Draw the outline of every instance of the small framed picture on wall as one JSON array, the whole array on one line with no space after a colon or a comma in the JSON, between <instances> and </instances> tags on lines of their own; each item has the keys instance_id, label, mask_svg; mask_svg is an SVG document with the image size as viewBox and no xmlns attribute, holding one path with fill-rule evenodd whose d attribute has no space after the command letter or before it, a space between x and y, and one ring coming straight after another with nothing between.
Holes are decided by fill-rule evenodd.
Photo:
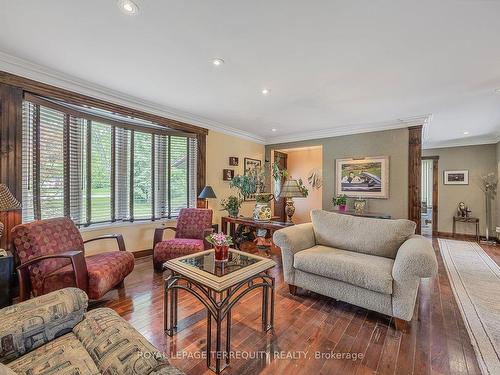
<instances>
[{"instance_id":1,"label":"small framed picture on wall","mask_svg":"<svg viewBox=\"0 0 500 375\"><path fill-rule=\"evenodd\" d=\"M444 171L443 181L445 185L468 185L469 183L469 171L467 170L451 170L447 171Z\"/></svg>"},{"instance_id":2,"label":"small framed picture on wall","mask_svg":"<svg viewBox=\"0 0 500 375\"><path fill-rule=\"evenodd\" d=\"M230 169L223 169L223 180L226 181L231 181L234 177L234 170Z\"/></svg>"},{"instance_id":3,"label":"small framed picture on wall","mask_svg":"<svg viewBox=\"0 0 500 375\"><path fill-rule=\"evenodd\" d=\"M232 166L238 166L239 164L239 158L237 157L229 157L229 165Z\"/></svg>"}]
</instances>

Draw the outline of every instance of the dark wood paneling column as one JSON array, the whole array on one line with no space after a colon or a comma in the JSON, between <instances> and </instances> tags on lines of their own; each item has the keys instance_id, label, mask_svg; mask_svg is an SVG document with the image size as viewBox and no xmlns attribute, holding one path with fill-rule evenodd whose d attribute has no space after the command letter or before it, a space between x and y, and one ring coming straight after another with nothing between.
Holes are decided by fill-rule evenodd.
<instances>
[{"instance_id":1,"label":"dark wood paneling column","mask_svg":"<svg viewBox=\"0 0 500 375\"><path fill-rule=\"evenodd\" d=\"M6 184L17 199L21 202L22 194L22 153L21 149L22 145L22 97L23 93L21 88L4 84L0 84L0 182ZM11 249L11 236L10 232L13 227L21 222L21 210L0 213L0 220L5 224L4 233L0 241L0 247L8 250Z\"/></svg>"},{"instance_id":2,"label":"dark wood paneling column","mask_svg":"<svg viewBox=\"0 0 500 375\"><path fill-rule=\"evenodd\" d=\"M409 148L408 193L408 218L417 224L416 233L421 235L421 167L422 145L422 126L409 127Z\"/></svg>"}]
</instances>

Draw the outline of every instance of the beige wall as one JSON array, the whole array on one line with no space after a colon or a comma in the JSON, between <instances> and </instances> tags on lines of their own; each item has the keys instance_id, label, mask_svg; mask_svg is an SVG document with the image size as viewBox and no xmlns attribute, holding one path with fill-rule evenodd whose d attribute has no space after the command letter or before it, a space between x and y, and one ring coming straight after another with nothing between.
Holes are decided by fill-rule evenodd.
<instances>
[{"instance_id":1,"label":"beige wall","mask_svg":"<svg viewBox=\"0 0 500 375\"><path fill-rule=\"evenodd\" d=\"M222 181L222 169L227 168L234 168L236 174L243 174L243 158L248 157L263 160L264 150L264 145L219 133L210 131L207 138L207 185L212 185L218 199L209 200L209 207L214 210L214 223L220 224L220 217L227 212L220 212L220 200L232 194L237 195L237 190L229 189L229 181ZM123 223L93 228L82 229L82 236L87 239L110 233L118 233L123 235L127 249L132 252L151 249L153 240L154 229L162 225L176 226L175 220L166 220L168 221ZM93 242L86 246L87 256L100 252L116 249L116 242L112 240ZM251 214L254 202L243 203L242 214ZM229 156L239 157L239 167L229 167ZM165 231L165 238L171 237L174 233L171 231Z\"/></svg>"},{"instance_id":2,"label":"beige wall","mask_svg":"<svg viewBox=\"0 0 500 375\"><path fill-rule=\"evenodd\" d=\"M266 152L269 156L272 150L277 150L318 145L322 146L323 154L323 180L322 205L325 210L333 208L332 199L335 194L335 160L341 158L375 156L390 156L390 170L389 199L368 199L368 210L378 212L390 214L394 218L407 218L408 214L408 139L409 133L407 128L400 129L352 135L336 137L307 141L295 142L266 146Z\"/></svg>"},{"instance_id":3,"label":"beige wall","mask_svg":"<svg viewBox=\"0 0 500 375\"><path fill-rule=\"evenodd\" d=\"M481 145L475 146L452 147L439 149L430 149L422 151L424 156L439 156L438 215L438 231L452 233L452 218L456 212L459 201L464 201L472 211L472 216L480 218L480 228L481 234L485 234L485 202L484 195L480 187L480 176L484 175L489 172L496 172L497 168L497 157L496 153L497 149L497 145ZM443 172L446 170L465 170L469 170L469 185L443 185ZM457 224L457 233L475 234L474 226L470 224L466 226L462 224ZM492 213L493 219L495 221L496 214ZM495 201L492 206L496 207Z\"/></svg>"},{"instance_id":4,"label":"beige wall","mask_svg":"<svg viewBox=\"0 0 500 375\"><path fill-rule=\"evenodd\" d=\"M244 173L244 158L247 157L264 161L264 145L239 138L216 132L210 130L207 140L207 178L206 183L213 188L217 198L209 200L209 207L214 210L214 223L220 224L220 220L221 216L227 215L227 211L220 211L220 201L225 198L231 195L238 195L238 190L229 188L229 181L223 181L223 169L235 169L235 175ZM243 202L242 206L239 213L250 217L255 202ZM239 166L229 166L229 157L239 157Z\"/></svg>"},{"instance_id":5,"label":"beige wall","mask_svg":"<svg viewBox=\"0 0 500 375\"><path fill-rule=\"evenodd\" d=\"M322 188L318 189L313 189L308 183L307 178L310 171L315 168L322 170L322 148L315 148L313 149L299 149L284 152L288 155L287 160L287 169L289 174L295 179L302 178L304 185L308 188L309 192L308 197L304 198L294 198L294 204L296 211L293 217L293 221L298 224L308 222L310 221L310 209L322 209Z\"/></svg>"}]
</instances>

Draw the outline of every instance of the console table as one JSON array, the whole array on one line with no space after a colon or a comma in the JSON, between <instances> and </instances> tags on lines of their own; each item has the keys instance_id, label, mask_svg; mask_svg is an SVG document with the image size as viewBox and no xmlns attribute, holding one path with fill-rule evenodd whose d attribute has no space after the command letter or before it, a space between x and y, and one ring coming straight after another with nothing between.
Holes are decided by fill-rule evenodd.
<instances>
[{"instance_id":1,"label":"console table","mask_svg":"<svg viewBox=\"0 0 500 375\"><path fill-rule=\"evenodd\" d=\"M466 217L454 216L453 219L453 227L452 234L454 238L456 234L456 224L457 222L470 223L474 223L475 225L476 241L479 241L479 218L471 217Z\"/></svg>"},{"instance_id":2,"label":"console table","mask_svg":"<svg viewBox=\"0 0 500 375\"><path fill-rule=\"evenodd\" d=\"M355 216L371 218L386 219L391 219L391 215L382 213L370 212L368 211L358 212L352 209L347 209L342 211L342 210L335 209L331 211L333 212L348 215Z\"/></svg>"},{"instance_id":3,"label":"console table","mask_svg":"<svg viewBox=\"0 0 500 375\"><path fill-rule=\"evenodd\" d=\"M271 236L276 231L283 228L294 225L293 223L289 223L275 220L272 220L268 222L257 221L252 218L248 217L237 217L237 218L226 216L221 217L221 229L224 234L230 234L233 238L234 246L238 248L235 237L236 231L236 225L241 225L253 228L256 230L259 229L264 229L269 231ZM272 219L277 219L280 217L275 217ZM229 231L227 230L229 225ZM268 252L266 249L266 253Z\"/></svg>"}]
</instances>

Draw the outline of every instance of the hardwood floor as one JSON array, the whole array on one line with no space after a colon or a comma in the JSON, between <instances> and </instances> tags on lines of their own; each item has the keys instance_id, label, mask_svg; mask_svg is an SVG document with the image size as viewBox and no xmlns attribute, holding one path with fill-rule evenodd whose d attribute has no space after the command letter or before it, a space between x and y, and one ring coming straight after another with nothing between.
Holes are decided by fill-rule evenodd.
<instances>
[{"instance_id":1,"label":"hardwood floor","mask_svg":"<svg viewBox=\"0 0 500 375\"><path fill-rule=\"evenodd\" d=\"M396 331L389 317L300 289L296 296L292 296L283 280L280 267L272 270L277 281L275 326L274 335L260 331L260 292L248 294L233 310L232 349L236 354L246 352L251 358L234 358L223 374L424 374L480 374L476 358L450 286L436 240L432 241L439 261L439 275L435 278L422 281L413 319L407 332ZM137 260L134 272L126 279L125 289L111 292L99 306L106 306L114 309L171 359L173 364L188 374L213 374L206 367L205 359L200 356L206 344L206 315L200 303L191 295L181 292L179 296L179 332L171 338L163 334L163 279L161 274L153 272L151 256ZM489 255L498 262L500 258L499 248L483 246ZM344 353L344 359L331 359L332 352ZM283 353L283 359L274 358L274 353ZM278 256L274 256L277 263L282 264ZM267 359L262 353L272 353ZM306 359L302 351L308 351ZM286 355L296 355L292 359ZM355 355L359 357L355 360L351 359ZM319 358L315 359L316 351Z\"/></svg>"}]
</instances>

